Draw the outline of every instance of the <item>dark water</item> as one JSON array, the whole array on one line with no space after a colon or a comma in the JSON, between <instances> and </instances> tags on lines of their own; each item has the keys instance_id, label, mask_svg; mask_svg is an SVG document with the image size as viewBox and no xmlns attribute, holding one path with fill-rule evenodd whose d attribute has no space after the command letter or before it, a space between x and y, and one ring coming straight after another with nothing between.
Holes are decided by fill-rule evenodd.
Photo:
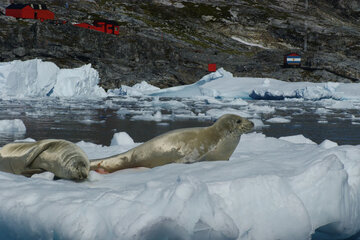
<instances>
[{"instance_id":1,"label":"dark water","mask_svg":"<svg viewBox=\"0 0 360 240\"><path fill-rule=\"evenodd\" d=\"M158 122L150 121L132 121L129 117L121 118L117 113L117 109L110 108L104 105L105 101L100 101L78 102L74 100L50 100L46 99L41 101L37 100L18 101L14 100L8 101L0 101L0 120L21 119L26 127L26 133L8 133L0 132L0 146L18 139L31 138L38 140L51 138L56 139L65 139L73 142L77 142L82 140L104 145L109 145L115 132L126 132L133 138L135 142L144 142L155 136L173 129L191 127L211 126L211 121L206 122L195 120ZM129 109L134 109L133 103L125 103L121 105L128 105Z\"/></svg>"},{"instance_id":2,"label":"dark water","mask_svg":"<svg viewBox=\"0 0 360 240\"><path fill-rule=\"evenodd\" d=\"M310 139L318 144L327 139L336 142L340 145L356 145L360 144L360 125L350 117L355 116L359 117L359 110L350 109L345 111L343 110L334 110L330 113L324 116L320 116L314 113L314 109L316 112L317 106L313 104L303 105L297 102L297 106L302 108L305 112L299 112L298 110L292 111L294 110L277 111L276 114L281 116L291 116L292 118L290 123L280 124L282 123L270 124L270 127L262 129L262 131L265 135L273 137L279 137L289 135L294 135L301 134Z\"/></svg>"},{"instance_id":3,"label":"dark water","mask_svg":"<svg viewBox=\"0 0 360 240\"><path fill-rule=\"evenodd\" d=\"M0 120L7 119L21 119L26 127L26 133L0 133L0 146L18 139L23 139L29 137L39 140L48 138L65 139L73 142L77 142L82 140L105 145L109 145L114 133L123 131L128 133L136 142L143 142L170 130L179 128L209 126L214 122L210 119L202 120L193 119L171 120L157 122L153 121L131 120L133 113L126 114L122 116L117 111L136 110L139 117L139 111L156 111L180 113L184 110L175 110L170 107L161 108L152 106L148 106L152 99L134 99L130 101L122 99L114 99L98 101L86 101L51 99L43 100L0 100ZM325 139L331 140L341 145L346 144L355 145L360 144L360 124L354 124L354 117L360 119L360 112L354 109L346 110L332 110L323 115L316 114L316 109L324 107L315 103L290 102L278 101L267 102L262 101L250 102L260 107L265 106L275 107L275 112L269 113L257 113L258 117L268 126L255 131L262 132L267 136L277 137L301 134L317 143L321 143ZM205 112L212 107L220 109L229 107L190 102L184 102L192 112ZM268 123L264 120L274 117L292 118L290 123ZM246 111L245 106L232 106Z\"/></svg>"}]
</instances>

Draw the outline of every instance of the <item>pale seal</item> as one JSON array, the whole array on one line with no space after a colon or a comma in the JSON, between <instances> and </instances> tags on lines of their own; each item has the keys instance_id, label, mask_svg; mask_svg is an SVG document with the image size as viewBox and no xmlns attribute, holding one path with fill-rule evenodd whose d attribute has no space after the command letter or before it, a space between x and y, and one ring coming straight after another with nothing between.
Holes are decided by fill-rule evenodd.
<instances>
[{"instance_id":1,"label":"pale seal","mask_svg":"<svg viewBox=\"0 0 360 240\"><path fill-rule=\"evenodd\" d=\"M171 163L189 163L203 161L228 160L234 151L239 142L241 134L252 129L254 125L251 121L236 115L230 114L226 114L217 120L212 126L199 128L189 128L174 130L161 135L154 138L124 153L107 158L94 160L90 162L90 169L105 173L109 173L126 168L141 167L145 167L150 168Z\"/></svg>"},{"instance_id":2,"label":"pale seal","mask_svg":"<svg viewBox=\"0 0 360 240\"><path fill-rule=\"evenodd\" d=\"M87 178L89 173L90 165L88 158L81 148L73 143L63 140L53 140L50 139L46 140L42 140L37 142L25 143L26 142L11 143L6 145L0 149L0 170L6 172L28 176L46 171L54 173L56 177L65 179L80 180Z\"/></svg>"}]
</instances>

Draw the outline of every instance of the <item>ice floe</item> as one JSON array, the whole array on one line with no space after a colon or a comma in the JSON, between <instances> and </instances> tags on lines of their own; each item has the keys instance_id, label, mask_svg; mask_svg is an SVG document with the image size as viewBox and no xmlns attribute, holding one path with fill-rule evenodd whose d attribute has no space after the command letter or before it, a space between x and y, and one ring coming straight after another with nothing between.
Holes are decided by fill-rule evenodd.
<instances>
[{"instance_id":1,"label":"ice floe","mask_svg":"<svg viewBox=\"0 0 360 240\"><path fill-rule=\"evenodd\" d=\"M295 239L303 240L320 234L327 239L331 237L343 239L356 233L360 228L360 180L357 175L360 170L359 146L341 146L327 141L319 145L313 143L302 136L292 136L283 140L269 137L256 133L242 135L240 143L229 161L203 162L192 164L172 164L152 169L129 169L106 175L91 172L88 180L83 182L74 182L63 180L52 181L53 175L46 173L29 178L0 172L1 186L0 205L0 237L4 239L36 239L40 238L79 239L156 239L160 238L177 239ZM115 154L135 146L138 144L105 146L82 142L77 144L92 158Z\"/></svg>"}]
</instances>

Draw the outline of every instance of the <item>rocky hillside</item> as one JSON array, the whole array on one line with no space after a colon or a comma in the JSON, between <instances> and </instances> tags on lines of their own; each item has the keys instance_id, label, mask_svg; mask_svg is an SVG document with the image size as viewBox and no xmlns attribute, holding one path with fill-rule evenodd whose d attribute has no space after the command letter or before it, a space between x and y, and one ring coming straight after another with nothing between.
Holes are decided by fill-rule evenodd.
<instances>
[{"instance_id":1,"label":"rocky hillside","mask_svg":"<svg viewBox=\"0 0 360 240\"><path fill-rule=\"evenodd\" d=\"M271 77L287 81L325 81L358 82L360 78L360 5L359 0L307 0L284 0L190 0L186 1L176 0L79 0L69 1L69 9L65 8L65 0L46 0L47 7L54 12L57 18L70 21L66 24L56 25L50 23L0 16L0 61L22 60L36 58L52 61L62 67L76 67L90 62L100 73L101 85L106 88L114 88L124 84L130 85L144 80L156 86L163 87L192 83L207 73L207 63L215 63L238 76ZM120 25L120 35L116 36L74 26L70 23L91 22L98 19L116 20ZM303 59L302 68L283 68L283 55L293 51L300 53ZM0 6L8 6L8 0L0 0Z\"/></svg>"}]
</instances>

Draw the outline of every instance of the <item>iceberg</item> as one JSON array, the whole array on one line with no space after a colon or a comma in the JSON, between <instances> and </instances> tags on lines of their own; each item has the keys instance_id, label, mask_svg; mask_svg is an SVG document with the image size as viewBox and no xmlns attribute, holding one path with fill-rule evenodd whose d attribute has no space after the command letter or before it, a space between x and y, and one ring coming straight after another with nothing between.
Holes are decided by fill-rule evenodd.
<instances>
[{"instance_id":1,"label":"iceberg","mask_svg":"<svg viewBox=\"0 0 360 240\"><path fill-rule=\"evenodd\" d=\"M48 62L44 62L38 59L34 59L36 60L22 61L17 60L10 62L0 63L0 97L6 96L19 98L36 96L34 97L45 96L52 89L55 84L57 80L57 74L59 69L54 63Z\"/></svg>"},{"instance_id":2,"label":"iceberg","mask_svg":"<svg viewBox=\"0 0 360 240\"><path fill-rule=\"evenodd\" d=\"M64 97L77 97L84 98L105 97L107 96L106 92L102 88L98 86L99 81L99 77L98 73L95 69L91 68L91 64L87 64L79 68L71 69L60 69L57 75L57 79L55 84L53 88L53 93L49 96Z\"/></svg>"},{"instance_id":3,"label":"iceberg","mask_svg":"<svg viewBox=\"0 0 360 240\"><path fill-rule=\"evenodd\" d=\"M92 68L90 64L74 69L59 69L54 63L48 62L44 62L39 59L32 59L34 60L22 61L17 60L9 62L0 63L0 97L5 98L9 97L14 98L44 97L49 96L64 97L87 98L106 97L107 95L104 89L98 86L99 80L98 72Z\"/></svg>"},{"instance_id":4,"label":"iceberg","mask_svg":"<svg viewBox=\"0 0 360 240\"><path fill-rule=\"evenodd\" d=\"M24 61L16 61L0 63L0 97L4 98L51 97L94 98L103 98L109 96L134 96L138 97L145 96L161 97L190 98L195 99L201 97L207 98L209 103L213 102L216 100L222 100L229 104L234 103L234 105L246 103L239 100L273 100L298 99L312 101L317 101L326 99L333 100L360 100L358 93L360 90L360 84L356 83L335 83L331 82L321 83L299 82L286 82L270 78L233 77L233 74L221 68L216 71L205 76L198 81L192 84L160 89L151 85L144 81L133 86L122 85L120 89L110 89L107 94L104 89L98 86L99 80L99 74L90 64L74 69L60 69L54 63L48 62L44 62L39 59Z\"/></svg>"},{"instance_id":5,"label":"iceberg","mask_svg":"<svg viewBox=\"0 0 360 240\"><path fill-rule=\"evenodd\" d=\"M360 84L356 83L342 83L326 82L322 83L300 82L289 82L281 81L276 79L268 78L234 77L232 73L220 68L216 72L208 74L194 84L172 87L164 89L156 89L148 87L140 89L137 87L124 86L116 91L121 93L121 95L137 96L144 95L164 97L192 98L201 97L208 97L220 99L267 100L274 100L297 99L312 101L317 101L325 99L342 100L360 100L358 93L360 90Z\"/></svg>"}]
</instances>

